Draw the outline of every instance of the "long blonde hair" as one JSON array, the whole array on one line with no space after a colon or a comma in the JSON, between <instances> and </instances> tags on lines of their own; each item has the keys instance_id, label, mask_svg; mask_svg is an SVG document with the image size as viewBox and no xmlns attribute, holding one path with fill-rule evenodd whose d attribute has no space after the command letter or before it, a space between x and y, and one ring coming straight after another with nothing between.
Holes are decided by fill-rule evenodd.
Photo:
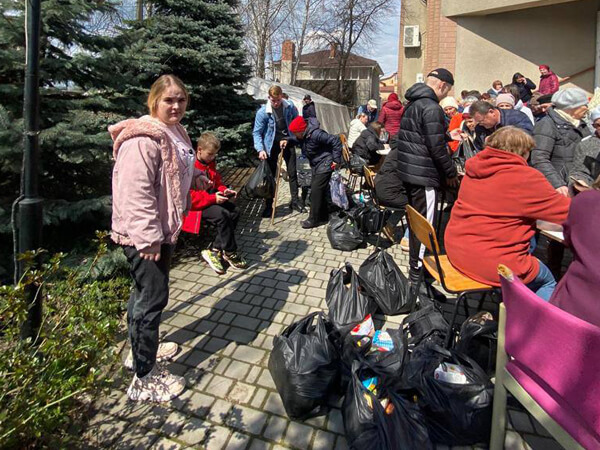
<instances>
[{"instance_id":1,"label":"long blonde hair","mask_svg":"<svg viewBox=\"0 0 600 450\"><path fill-rule=\"evenodd\" d=\"M149 110L151 116L155 116L159 101L164 91L170 86L175 85L183 91L187 103L189 103L189 95L187 90L181 79L174 75L169 74L160 76L152 85L148 96L147 103Z\"/></svg>"}]
</instances>

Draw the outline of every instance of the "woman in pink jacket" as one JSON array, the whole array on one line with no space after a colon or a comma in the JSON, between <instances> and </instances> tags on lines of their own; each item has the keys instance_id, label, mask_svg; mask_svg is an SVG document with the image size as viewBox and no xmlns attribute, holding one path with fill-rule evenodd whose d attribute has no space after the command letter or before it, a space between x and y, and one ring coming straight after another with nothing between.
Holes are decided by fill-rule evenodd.
<instances>
[{"instance_id":1,"label":"woman in pink jacket","mask_svg":"<svg viewBox=\"0 0 600 450\"><path fill-rule=\"evenodd\" d=\"M178 349L175 343L158 344L159 326L162 310L167 306L169 290L169 272L172 252L182 225L183 214L188 207L188 195L194 176L195 153L186 131L180 124L186 110L189 95L181 80L172 75L163 75L152 85L148 98L150 115L123 121L108 128L114 142L113 151L115 162L112 181L113 200L112 239L123 247L129 263L134 285L129 301L127 319L131 351L124 365L136 372L127 392L130 399L137 401L167 401L179 395L185 387L185 378L171 374L156 362L174 356Z\"/></svg>"},{"instance_id":2,"label":"woman in pink jacket","mask_svg":"<svg viewBox=\"0 0 600 450\"><path fill-rule=\"evenodd\" d=\"M382 107L378 120L389 134L390 137L396 136L400 128L400 123L404 108L400 102L396 93L389 94L388 100Z\"/></svg>"}]
</instances>

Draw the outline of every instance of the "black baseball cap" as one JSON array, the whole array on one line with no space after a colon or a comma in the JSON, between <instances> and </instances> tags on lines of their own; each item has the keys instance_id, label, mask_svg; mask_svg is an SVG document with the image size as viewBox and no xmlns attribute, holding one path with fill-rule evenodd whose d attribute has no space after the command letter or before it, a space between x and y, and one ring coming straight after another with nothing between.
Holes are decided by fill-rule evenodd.
<instances>
[{"instance_id":1,"label":"black baseball cap","mask_svg":"<svg viewBox=\"0 0 600 450\"><path fill-rule=\"evenodd\" d=\"M428 75L428 77L434 77L453 86L454 84L454 79L452 73L446 69L442 68L437 68L439 69L432 70Z\"/></svg>"},{"instance_id":2,"label":"black baseball cap","mask_svg":"<svg viewBox=\"0 0 600 450\"><path fill-rule=\"evenodd\" d=\"M304 100L312 100L310 95L308 94L307 93L304 97Z\"/></svg>"}]
</instances>

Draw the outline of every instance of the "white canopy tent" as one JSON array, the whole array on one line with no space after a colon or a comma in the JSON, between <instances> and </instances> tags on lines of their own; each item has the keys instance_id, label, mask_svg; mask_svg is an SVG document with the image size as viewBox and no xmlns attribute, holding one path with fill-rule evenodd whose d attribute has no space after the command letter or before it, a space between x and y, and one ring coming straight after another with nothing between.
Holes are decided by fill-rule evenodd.
<instances>
[{"instance_id":1,"label":"white canopy tent","mask_svg":"<svg viewBox=\"0 0 600 450\"><path fill-rule=\"evenodd\" d=\"M266 101L268 98L268 89L273 84L280 85L284 93L288 94L289 98L297 108L302 115L303 99L306 94L310 95L315 105L316 113L322 129L331 134L347 133L350 119L350 113L347 107L317 94L311 91L287 84L276 83L257 77L252 77L248 82L246 88L246 92L258 101Z\"/></svg>"}]
</instances>

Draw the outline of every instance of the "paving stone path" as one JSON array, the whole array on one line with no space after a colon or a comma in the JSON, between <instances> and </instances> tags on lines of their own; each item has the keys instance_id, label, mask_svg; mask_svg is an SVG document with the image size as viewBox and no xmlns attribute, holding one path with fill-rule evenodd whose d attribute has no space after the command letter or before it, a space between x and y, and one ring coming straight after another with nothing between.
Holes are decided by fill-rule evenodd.
<instances>
[{"instance_id":1,"label":"paving stone path","mask_svg":"<svg viewBox=\"0 0 600 450\"><path fill-rule=\"evenodd\" d=\"M238 227L238 243L251 265L245 272L228 271L226 275L218 276L198 258L202 242L189 238L179 248L171 276L170 302L163 316L161 331L163 339L180 343L181 350L169 366L171 370L186 377L187 389L181 397L167 404L153 405L129 402L125 392L132 375L121 369L117 371L115 385L111 392L97 400L84 439L90 448L147 449L177 449L181 448L275 450L284 448L330 450L347 448L339 400L332 404L326 415L302 422L288 421L267 367L273 338L288 325L311 312L326 309L325 293L330 271L347 261L357 268L373 250L373 245L351 252L340 252L330 247L324 227L305 231L298 224L306 215L289 213L287 207L280 207L274 225L260 217L262 205L257 201L240 201L243 216ZM507 434L507 449L530 448L548 450L560 447L523 411L511 410L509 416L511 429ZM388 250L403 270L407 270L408 256L397 245ZM399 327L403 316L382 317L383 327Z\"/></svg>"}]
</instances>

